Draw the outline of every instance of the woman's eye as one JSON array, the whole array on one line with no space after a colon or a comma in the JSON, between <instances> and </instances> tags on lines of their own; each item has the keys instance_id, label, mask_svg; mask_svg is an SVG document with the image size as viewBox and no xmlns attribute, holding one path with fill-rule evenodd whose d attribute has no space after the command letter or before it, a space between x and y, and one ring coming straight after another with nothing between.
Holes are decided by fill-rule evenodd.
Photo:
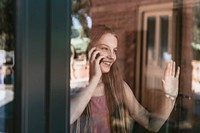
<instances>
[{"instance_id":1,"label":"woman's eye","mask_svg":"<svg viewBox=\"0 0 200 133\"><path fill-rule=\"evenodd\" d=\"M108 50L108 48L104 47L100 48L103 50Z\"/></svg>"}]
</instances>

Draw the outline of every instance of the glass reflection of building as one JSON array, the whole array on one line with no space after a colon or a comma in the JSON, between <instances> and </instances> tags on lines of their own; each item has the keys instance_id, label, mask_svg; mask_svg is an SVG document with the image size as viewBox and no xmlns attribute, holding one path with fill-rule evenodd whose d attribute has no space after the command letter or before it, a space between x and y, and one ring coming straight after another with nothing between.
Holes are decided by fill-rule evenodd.
<instances>
[{"instance_id":1,"label":"glass reflection of building","mask_svg":"<svg viewBox=\"0 0 200 133\"><path fill-rule=\"evenodd\" d=\"M15 23L14 19L15 15L14 13L15 7L14 8L15 4L14 1L10 0L5 0L7 1L0 1L0 13L1 11L0 18L0 132L5 133L9 132L7 133L13 132L13 109L14 89L13 90L14 82L14 67L15 61L14 54L15 40L14 42L15 27Z\"/></svg>"},{"instance_id":2,"label":"glass reflection of building","mask_svg":"<svg viewBox=\"0 0 200 133\"><path fill-rule=\"evenodd\" d=\"M74 1L72 5L72 7L74 10L72 12L72 18L71 37L71 64L70 68L71 72L70 71L71 76L70 85L72 89L74 89L78 87L83 87L87 84L89 76L89 65L87 59L86 50L87 52L87 47L90 41L88 35L89 29L91 28L92 24L92 23L88 10L89 8L86 6L80 6L82 5L77 2L79 1Z\"/></svg>"},{"instance_id":3,"label":"glass reflection of building","mask_svg":"<svg viewBox=\"0 0 200 133\"><path fill-rule=\"evenodd\" d=\"M105 24L114 28L119 36L119 45L118 56L125 80L131 87L137 98L147 109L151 110L159 105L159 98L156 92L161 89L161 82L159 82L162 78L164 69L167 63L172 59L176 61L181 68L180 84L179 89L179 96L177 100L175 108L166 124L163 127L160 132L170 133L185 132L196 133L200 132L200 122L199 124L200 116L200 40L200 6L198 0L182 0L173 1L169 0L163 1L151 1L139 0L141 1L134 0L130 2L122 1L113 2L109 1L100 1L92 0L90 4L85 6L84 9L89 8L87 13L90 14L93 24ZM148 132L143 129L137 127L135 131ZM148 105L149 101L152 105Z\"/></svg>"}]
</instances>

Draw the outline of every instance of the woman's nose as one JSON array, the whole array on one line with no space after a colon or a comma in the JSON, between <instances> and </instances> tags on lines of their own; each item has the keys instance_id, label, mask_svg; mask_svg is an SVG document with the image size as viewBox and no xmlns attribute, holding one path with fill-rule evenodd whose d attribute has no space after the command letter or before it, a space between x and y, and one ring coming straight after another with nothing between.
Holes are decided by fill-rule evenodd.
<instances>
[{"instance_id":1,"label":"woman's nose","mask_svg":"<svg viewBox=\"0 0 200 133\"><path fill-rule=\"evenodd\" d=\"M114 58L116 57L114 52L112 52L110 51L107 56L109 58L115 59Z\"/></svg>"}]
</instances>

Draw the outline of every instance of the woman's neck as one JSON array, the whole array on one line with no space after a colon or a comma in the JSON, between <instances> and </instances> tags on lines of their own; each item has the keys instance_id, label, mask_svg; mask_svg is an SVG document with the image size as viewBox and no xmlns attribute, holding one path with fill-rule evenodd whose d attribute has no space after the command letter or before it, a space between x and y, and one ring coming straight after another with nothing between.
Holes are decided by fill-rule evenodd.
<instances>
[{"instance_id":1,"label":"woman's neck","mask_svg":"<svg viewBox=\"0 0 200 133\"><path fill-rule=\"evenodd\" d=\"M102 81L100 80L93 94L93 96L101 96L105 95L104 90L104 85Z\"/></svg>"}]
</instances>

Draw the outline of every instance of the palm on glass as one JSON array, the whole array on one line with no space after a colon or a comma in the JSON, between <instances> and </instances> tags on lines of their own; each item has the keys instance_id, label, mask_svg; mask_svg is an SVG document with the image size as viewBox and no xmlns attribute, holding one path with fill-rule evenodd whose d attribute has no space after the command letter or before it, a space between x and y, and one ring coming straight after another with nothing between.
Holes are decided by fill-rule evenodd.
<instances>
[{"instance_id":1,"label":"palm on glass","mask_svg":"<svg viewBox=\"0 0 200 133\"><path fill-rule=\"evenodd\" d=\"M176 65L174 61L171 61L167 66L164 73L164 80L162 80L162 84L165 94L173 97L177 97L178 93L179 77L180 71L180 67L177 68L177 71L176 69Z\"/></svg>"}]
</instances>

